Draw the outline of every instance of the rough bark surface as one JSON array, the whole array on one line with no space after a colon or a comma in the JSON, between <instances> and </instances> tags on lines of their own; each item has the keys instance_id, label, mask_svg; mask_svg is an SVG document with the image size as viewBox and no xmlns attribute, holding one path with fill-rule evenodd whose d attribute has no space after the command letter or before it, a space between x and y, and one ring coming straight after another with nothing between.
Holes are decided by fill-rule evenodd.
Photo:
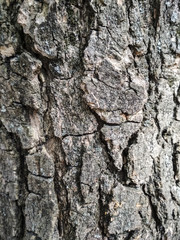
<instances>
[{"instance_id":1,"label":"rough bark surface","mask_svg":"<svg viewBox=\"0 0 180 240\"><path fill-rule=\"evenodd\" d=\"M0 240L7 240L141 240L180 240L180 66L180 2L176 0L17 0L0 0L0 90L1 94L0 149Z\"/></svg>"}]
</instances>

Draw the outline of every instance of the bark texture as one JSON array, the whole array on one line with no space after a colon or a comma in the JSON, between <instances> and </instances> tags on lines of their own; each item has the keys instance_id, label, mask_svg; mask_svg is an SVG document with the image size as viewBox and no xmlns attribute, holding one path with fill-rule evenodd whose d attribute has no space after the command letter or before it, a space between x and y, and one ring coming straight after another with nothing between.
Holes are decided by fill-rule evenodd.
<instances>
[{"instance_id":1,"label":"bark texture","mask_svg":"<svg viewBox=\"0 0 180 240\"><path fill-rule=\"evenodd\" d=\"M154 240L180 240L180 66L180 2L175 0L5 0L0 0L0 90L1 94L0 149L0 240Z\"/></svg>"}]
</instances>

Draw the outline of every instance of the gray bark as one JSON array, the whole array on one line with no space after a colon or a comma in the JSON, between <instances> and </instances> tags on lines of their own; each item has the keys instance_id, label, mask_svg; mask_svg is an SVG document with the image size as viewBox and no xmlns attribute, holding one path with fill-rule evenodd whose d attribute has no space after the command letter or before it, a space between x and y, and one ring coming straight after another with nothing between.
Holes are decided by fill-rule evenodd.
<instances>
[{"instance_id":1,"label":"gray bark","mask_svg":"<svg viewBox=\"0 0 180 240\"><path fill-rule=\"evenodd\" d=\"M180 240L180 66L180 4L178 0L26 0L0 0L0 90L1 94L0 149L0 240L7 240L136 240Z\"/></svg>"}]
</instances>

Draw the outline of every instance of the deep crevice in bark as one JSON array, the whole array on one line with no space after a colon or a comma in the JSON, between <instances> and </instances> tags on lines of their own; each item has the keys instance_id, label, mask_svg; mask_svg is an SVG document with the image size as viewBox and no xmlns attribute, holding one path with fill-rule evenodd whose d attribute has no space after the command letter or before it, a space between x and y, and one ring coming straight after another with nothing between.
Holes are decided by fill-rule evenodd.
<instances>
[{"instance_id":1,"label":"deep crevice in bark","mask_svg":"<svg viewBox=\"0 0 180 240\"><path fill-rule=\"evenodd\" d=\"M145 196L149 197L148 198L151 209L152 218L153 218L156 224L156 228L157 232L158 232L162 235L160 236L163 236L165 232L164 225L163 227L162 222L157 213L158 211L157 212L157 207L152 201L152 196L148 193L147 193L145 189L145 185L143 185L142 188L143 191Z\"/></svg>"},{"instance_id":2,"label":"deep crevice in bark","mask_svg":"<svg viewBox=\"0 0 180 240\"><path fill-rule=\"evenodd\" d=\"M133 235L139 230L133 230L129 232L127 238L126 236L124 240L129 240L133 239Z\"/></svg>"},{"instance_id":3,"label":"deep crevice in bark","mask_svg":"<svg viewBox=\"0 0 180 240\"><path fill-rule=\"evenodd\" d=\"M136 183L135 185L134 183L130 181L128 184L129 179L130 180L127 175L127 170L128 172L127 168L128 160L128 153L129 149L133 144L137 143L138 132L140 131L138 131L133 134L132 135L128 141L127 147L122 151L123 163L122 169L120 173L122 184L123 182L123 185L131 187L136 187Z\"/></svg>"},{"instance_id":4,"label":"deep crevice in bark","mask_svg":"<svg viewBox=\"0 0 180 240\"><path fill-rule=\"evenodd\" d=\"M24 150L22 146L20 138L16 134L10 133L9 133L11 137L14 141L16 145L17 152L19 153L20 163L20 174L19 172L20 178L20 182L19 184L20 188L18 205L19 205L21 213L21 233L19 237L22 240L25 235L25 227L26 229L25 220L25 200L28 193L29 192L28 187L27 177L28 171L26 161L26 157L28 154L28 150Z\"/></svg>"},{"instance_id":5,"label":"deep crevice in bark","mask_svg":"<svg viewBox=\"0 0 180 240\"><path fill-rule=\"evenodd\" d=\"M178 145L176 144L172 144L173 150L172 159L173 167L174 175L174 179L177 185L179 183L178 174Z\"/></svg>"},{"instance_id":6,"label":"deep crevice in bark","mask_svg":"<svg viewBox=\"0 0 180 240\"><path fill-rule=\"evenodd\" d=\"M100 217L99 215L99 220L98 225L99 223L99 228L101 229L102 239L104 240L106 236L106 238L111 239L109 236L108 229L109 224L111 219L109 211L109 204L112 200L113 196L112 192L111 194L107 194L103 193L102 189L101 188L101 184L103 183L99 183L99 190L98 188L99 194L99 211Z\"/></svg>"}]
</instances>

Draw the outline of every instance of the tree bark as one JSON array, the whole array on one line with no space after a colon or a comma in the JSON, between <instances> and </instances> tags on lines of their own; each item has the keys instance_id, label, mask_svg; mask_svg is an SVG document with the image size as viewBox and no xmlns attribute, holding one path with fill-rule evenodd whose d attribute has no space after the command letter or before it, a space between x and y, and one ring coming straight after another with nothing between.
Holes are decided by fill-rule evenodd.
<instances>
[{"instance_id":1,"label":"tree bark","mask_svg":"<svg viewBox=\"0 0 180 240\"><path fill-rule=\"evenodd\" d=\"M0 0L0 56L1 112L0 131L0 240L126 240L130 239L153 240L180 240L180 66L180 0L30 0Z\"/></svg>"}]
</instances>

